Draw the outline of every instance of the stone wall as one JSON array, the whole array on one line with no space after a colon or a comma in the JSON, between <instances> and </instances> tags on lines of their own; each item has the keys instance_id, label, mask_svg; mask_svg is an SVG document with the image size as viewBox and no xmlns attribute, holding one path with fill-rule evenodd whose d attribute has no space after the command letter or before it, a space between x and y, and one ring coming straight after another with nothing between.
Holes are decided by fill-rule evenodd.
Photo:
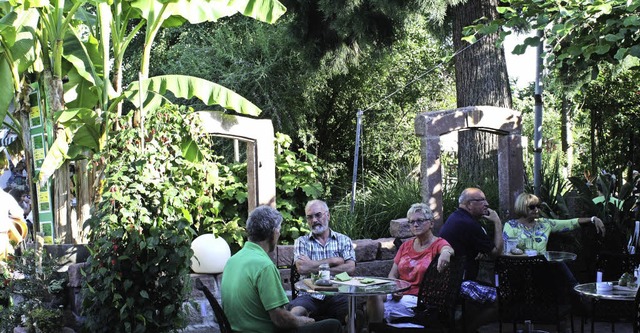
<instances>
[{"instance_id":1,"label":"stone wall","mask_svg":"<svg viewBox=\"0 0 640 333\"><path fill-rule=\"evenodd\" d=\"M366 239L353 241L356 257L356 276L371 276L386 277L393 264L393 259L396 253L395 238L385 238L376 240ZM212 308L202 292L194 288L191 293L188 301L184 303L184 308L189 314L189 324L183 332L220 332L214 316ZM68 274L69 278L68 291L69 309L78 317L81 313L82 297L81 293L82 279L81 271L87 263L73 263L68 266ZM281 279L284 289L290 294L290 268L293 258L293 245L279 245L270 255L275 264L280 268ZM218 300L220 300L220 285L222 274L191 274L192 283L195 287L195 279L200 278L204 284L209 288Z\"/></svg>"}]
</instances>

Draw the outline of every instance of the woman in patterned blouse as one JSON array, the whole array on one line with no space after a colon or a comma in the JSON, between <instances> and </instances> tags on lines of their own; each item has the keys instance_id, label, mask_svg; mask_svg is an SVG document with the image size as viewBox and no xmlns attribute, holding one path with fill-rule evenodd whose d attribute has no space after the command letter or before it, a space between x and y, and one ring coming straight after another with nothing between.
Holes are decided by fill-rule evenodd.
<instances>
[{"instance_id":1,"label":"woman in patterned blouse","mask_svg":"<svg viewBox=\"0 0 640 333\"><path fill-rule=\"evenodd\" d=\"M550 233L555 232L566 232L577 228L581 224L586 224L590 223L594 224L598 233L605 234L605 228L603 223L597 216L582 218L578 218L562 220L540 217L540 201L538 197L532 194L526 193L522 193L517 198L515 204L514 211L518 218L507 221L504 226L503 231L504 238L518 238L518 247L535 250L539 253L545 253Z\"/></svg>"}]
</instances>

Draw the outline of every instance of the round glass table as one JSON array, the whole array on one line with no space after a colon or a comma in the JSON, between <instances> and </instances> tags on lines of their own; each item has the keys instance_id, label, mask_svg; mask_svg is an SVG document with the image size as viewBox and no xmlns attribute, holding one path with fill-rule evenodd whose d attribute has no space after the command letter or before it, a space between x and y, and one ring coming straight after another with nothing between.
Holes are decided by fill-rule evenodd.
<instances>
[{"instance_id":1,"label":"round glass table","mask_svg":"<svg viewBox=\"0 0 640 333\"><path fill-rule=\"evenodd\" d=\"M610 285L611 288L604 290L597 287L597 282L579 284L574 287L574 290L581 295L591 299L592 303L591 311L591 332L594 333L595 303L601 300L606 300L620 302L625 302L629 303L629 306L633 306L637 291L637 286L633 287L619 286L617 281L613 282L603 282Z\"/></svg>"},{"instance_id":2,"label":"round glass table","mask_svg":"<svg viewBox=\"0 0 640 333\"><path fill-rule=\"evenodd\" d=\"M348 308L348 333L356 333L355 320L357 297L390 294L407 290L410 286L409 282L403 280L387 278L373 277L354 277L352 280L343 282L332 280L332 286L316 286L311 279L303 279L295 283L294 287L299 291L310 293L315 293L325 295L344 295L348 296L349 303ZM368 279L374 281L369 284L359 282Z\"/></svg>"}]
</instances>

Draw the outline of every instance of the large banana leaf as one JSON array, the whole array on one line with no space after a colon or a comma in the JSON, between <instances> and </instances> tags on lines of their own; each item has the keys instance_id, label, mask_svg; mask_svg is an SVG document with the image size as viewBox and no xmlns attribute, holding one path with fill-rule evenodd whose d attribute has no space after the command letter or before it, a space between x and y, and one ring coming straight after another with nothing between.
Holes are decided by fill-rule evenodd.
<instances>
[{"instance_id":1,"label":"large banana leaf","mask_svg":"<svg viewBox=\"0 0 640 333\"><path fill-rule=\"evenodd\" d=\"M3 87L0 91L0 122L4 120L8 110L9 106L13 100L14 94L14 89L13 78L10 67L0 52L0 86Z\"/></svg>"},{"instance_id":2,"label":"large banana leaf","mask_svg":"<svg viewBox=\"0 0 640 333\"><path fill-rule=\"evenodd\" d=\"M55 113L56 121L65 126L65 130L63 135L59 135L49 149L41 167L38 177L39 182L42 184L51 177L57 168L61 166L65 160L78 158L80 154L88 150L96 152L100 149L99 143L101 120L96 111L84 108L79 108L60 111Z\"/></svg>"},{"instance_id":3,"label":"large banana leaf","mask_svg":"<svg viewBox=\"0 0 640 333\"><path fill-rule=\"evenodd\" d=\"M251 102L238 94L220 85L200 78L181 75L165 75L150 78L142 81L143 91L147 93L147 98L144 104L144 108L155 108L161 105L165 98L163 97L167 92L171 92L175 96L181 98L189 99L194 97L198 98L207 105L219 105L227 109L231 109L241 114L256 116L260 114L261 110ZM133 103L136 107L140 107L139 102L139 86L138 82L133 82L124 93L127 99Z\"/></svg>"},{"instance_id":4,"label":"large banana leaf","mask_svg":"<svg viewBox=\"0 0 640 333\"><path fill-rule=\"evenodd\" d=\"M58 135L52 145L49 149L38 174L38 180L41 187L64 162L68 157L67 153L69 149L69 143L71 140L69 131L65 130L62 135Z\"/></svg>"},{"instance_id":5,"label":"large banana leaf","mask_svg":"<svg viewBox=\"0 0 640 333\"><path fill-rule=\"evenodd\" d=\"M228 6L233 8L245 16L251 17L257 20L268 23L273 23L282 15L286 12L286 7L279 2L275 0L263 1L265 0L229 0Z\"/></svg>"},{"instance_id":6,"label":"large banana leaf","mask_svg":"<svg viewBox=\"0 0 640 333\"><path fill-rule=\"evenodd\" d=\"M237 1L221 0L173 0L169 1L145 0L136 0L131 2L132 6L141 12L141 17L147 20L149 25L157 21L161 21L163 26L176 26L182 24L185 20L193 24L205 22L214 22L221 18L233 15L239 13L267 23L274 23L279 17L285 13L286 9L281 3L276 0L241 0ZM168 7L163 11L160 9L165 5Z\"/></svg>"}]
</instances>

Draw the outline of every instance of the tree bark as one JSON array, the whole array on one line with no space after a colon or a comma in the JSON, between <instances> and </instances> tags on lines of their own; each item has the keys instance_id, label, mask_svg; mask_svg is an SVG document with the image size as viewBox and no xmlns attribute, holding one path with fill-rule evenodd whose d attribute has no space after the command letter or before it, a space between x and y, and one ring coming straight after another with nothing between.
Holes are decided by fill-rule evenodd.
<instances>
[{"instance_id":1,"label":"tree bark","mask_svg":"<svg viewBox=\"0 0 640 333\"><path fill-rule=\"evenodd\" d=\"M472 24L477 19L484 16L490 19L497 18L496 0L471 0L450 9L453 17L453 43L456 51L466 48L455 57L455 67L457 106L461 107L479 105L486 105L511 108L512 104L511 94L503 48L494 46L499 34L486 35L470 47L468 43L461 41L463 28ZM473 129L468 131L462 131L458 133L458 150L459 166L458 170L459 184L463 186L474 186L493 185L497 194L497 155L498 137L494 134Z\"/></svg>"},{"instance_id":2,"label":"tree bark","mask_svg":"<svg viewBox=\"0 0 640 333\"><path fill-rule=\"evenodd\" d=\"M76 209L77 215L76 228L77 232L75 241L78 243L86 243L87 241L83 228L84 223L90 216L90 207L93 197L91 191L92 177L94 168L91 170L88 169L88 160L81 160L76 162L76 171L77 187L76 198L77 202Z\"/></svg>"}]
</instances>

